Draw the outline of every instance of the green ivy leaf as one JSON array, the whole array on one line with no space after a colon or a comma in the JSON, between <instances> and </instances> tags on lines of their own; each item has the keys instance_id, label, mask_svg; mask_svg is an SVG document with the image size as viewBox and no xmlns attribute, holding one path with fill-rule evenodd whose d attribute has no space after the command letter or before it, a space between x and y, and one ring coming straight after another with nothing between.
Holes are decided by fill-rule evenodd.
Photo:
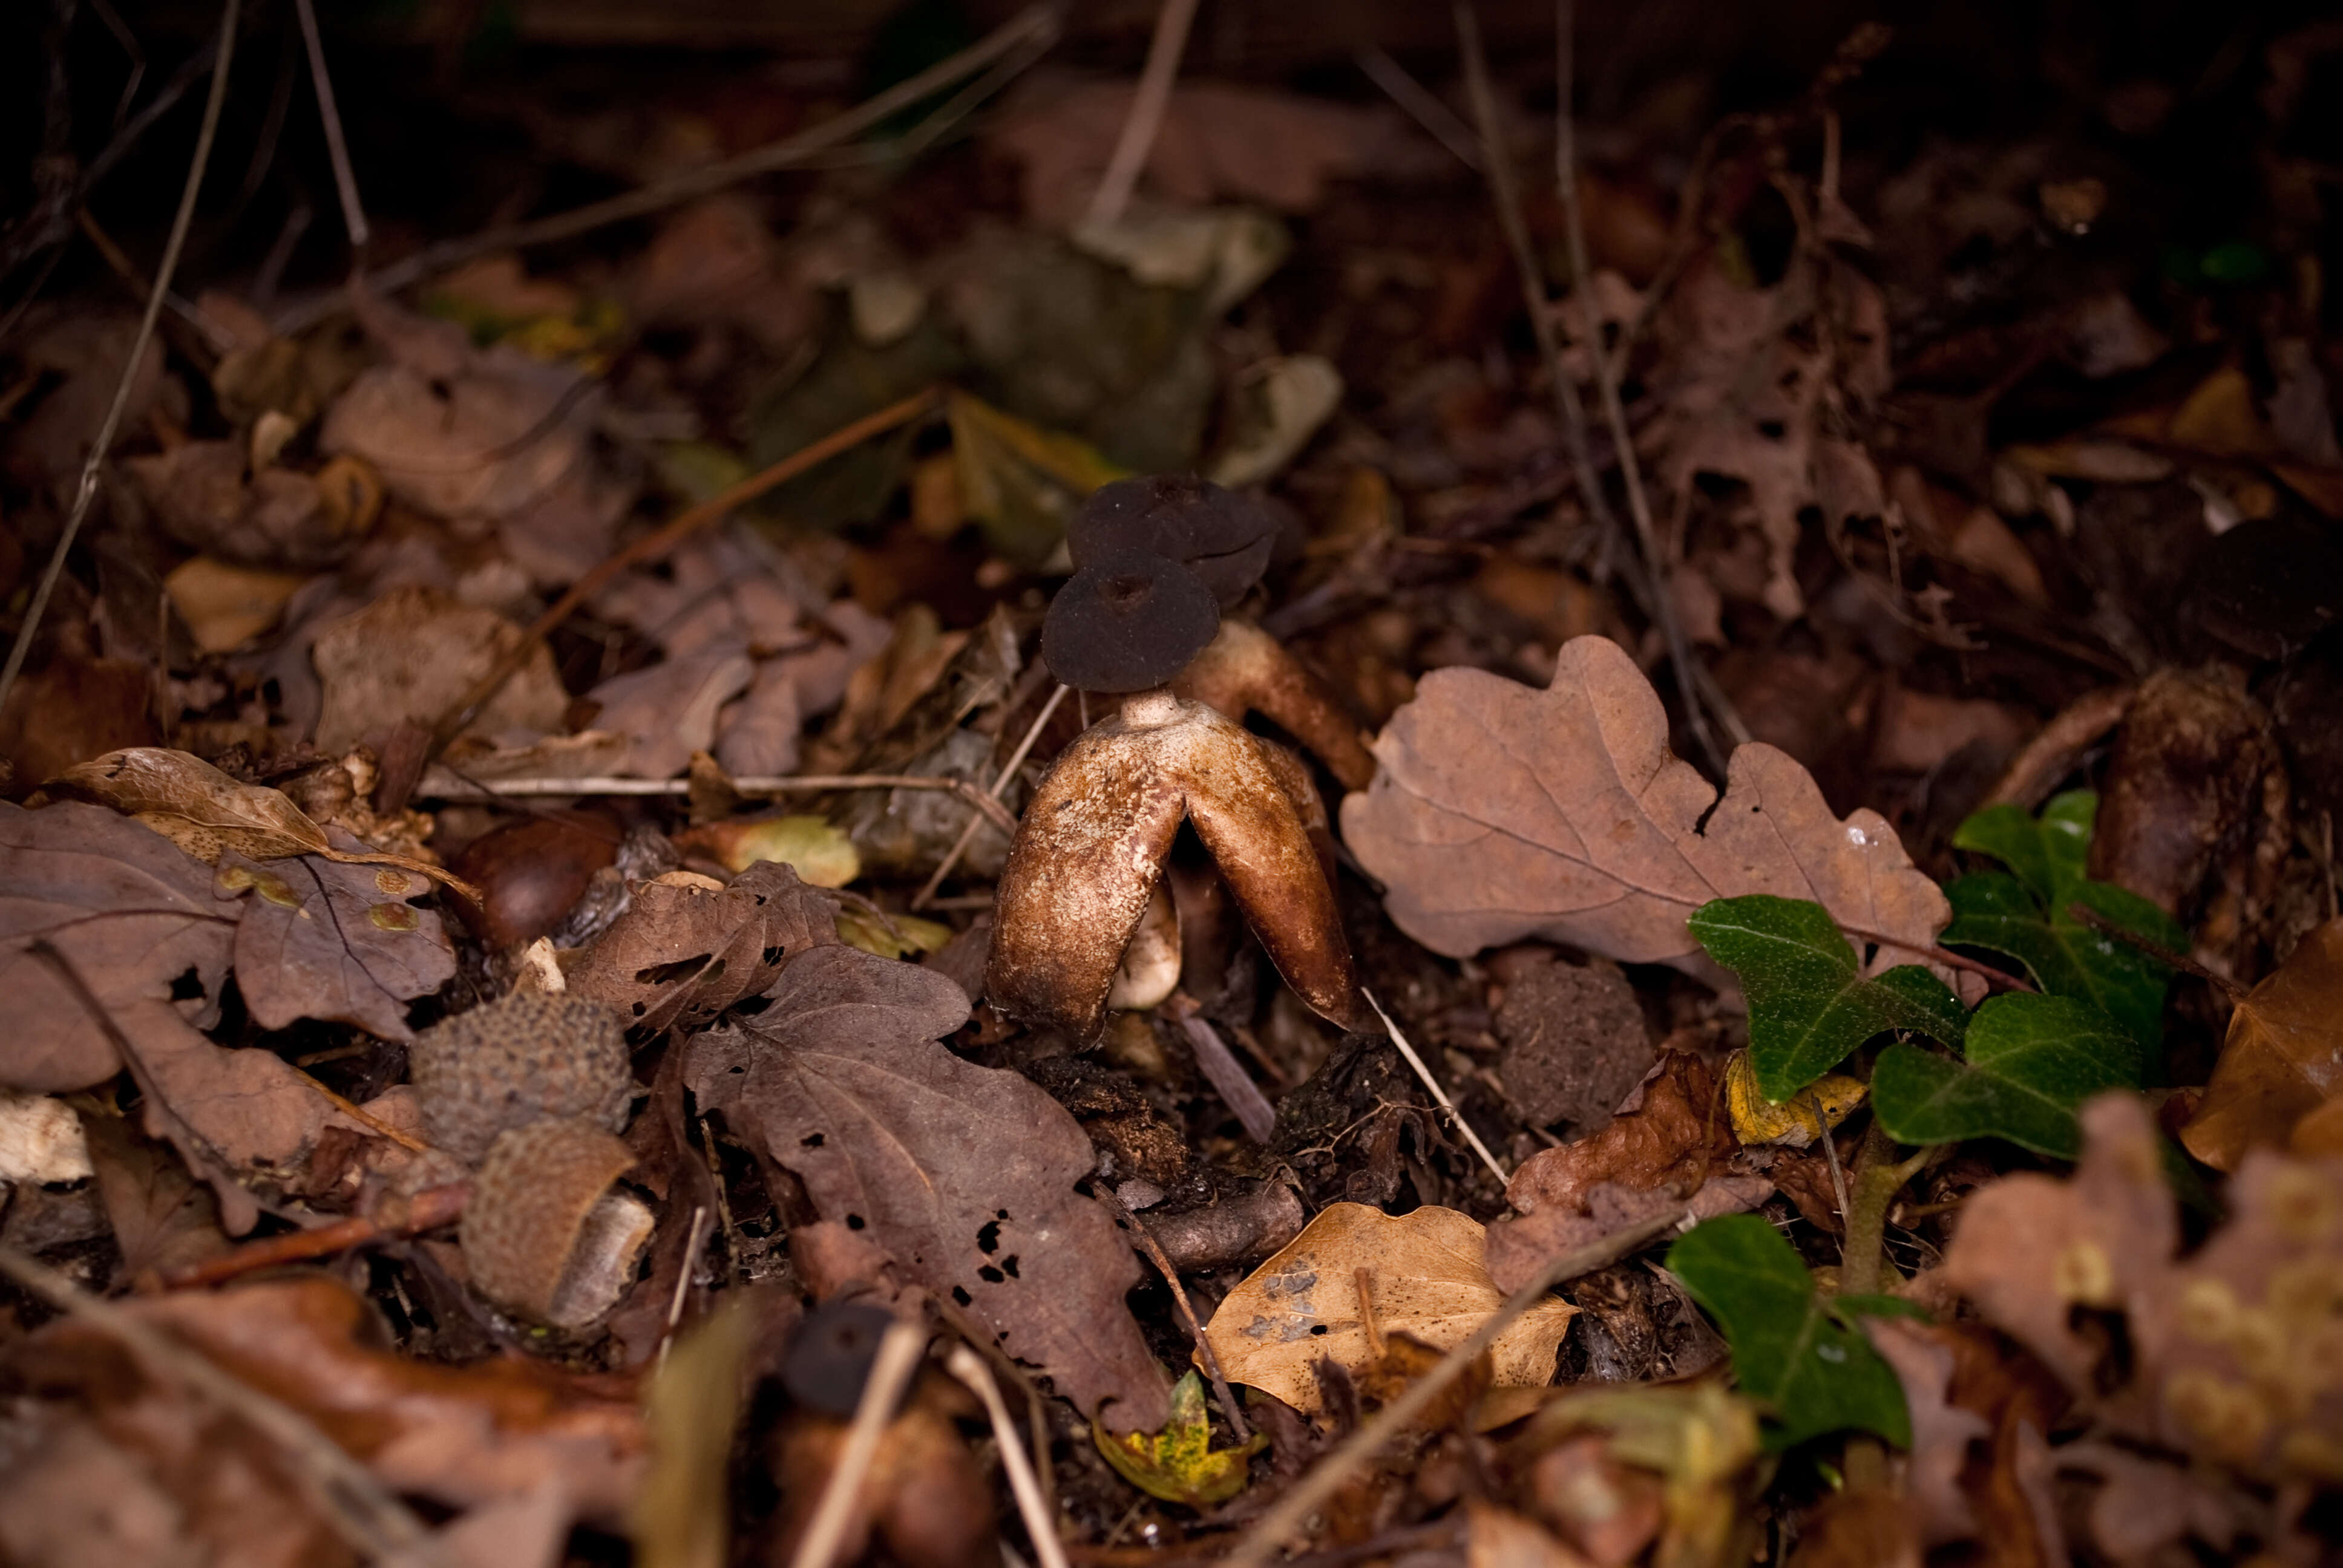
<instances>
[{"instance_id":1,"label":"green ivy leaf","mask_svg":"<svg viewBox=\"0 0 2343 1568\"><path fill-rule=\"evenodd\" d=\"M2013 993L1988 1000L1970 1021L1963 1062L1955 1062L1907 1044L1892 1045L1881 1054L1873 1074L1872 1102L1882 1127L1899 1141L1916 1146L1994 1135L2039 1153L2072 1161L2080 1153L2080 1136L2075 1108L2096 1092L2139 1086L2143 1053L2135 1039L2099 1010L2072 998Z\"/></svg>"},{"instance_id":2,"label":"green ivy leaf","mask_svg":"<svg viewBox=\"0 0 2343 1568\"><path fill-rule=\"evenodd\" d=\"M1251 1455L1265 1446L1268 1439L1257 1432L1243 1446L1212 1451L1210 1420L1200 1374L1191 1370L1173 1386L1167 1423L1159 1432L1113 1435L1093 1421L1093 1440L1101 1453L1125 1480L1153 1497L1201 1509L1229 1501L1245 1490Z\"/></svg>"},{"instance_id":3,"label":"green ivy leaf","mask_svg":"<svg viewBox=\"0 0 2343 1568\"><path fill-rule=\"evenodd\" d=\"M2097 796L2091 791L2074 791L2052 799L2037 820L2013 805L1992 806L1971 816L1955 833L1955 845L1999 859L2011 869L1958 877L1946 890L1955 918L1941 940L1949 945L1984 949L2016 960L2046 993L2089 1001L2126 1029L2144 1050L2154 1050L2160 1042L2163 1002L2170 974L2165 966L2136 949L2077 920L2067 910L2077 901L2110 922L2167 949L2186 950L2188 934L2151 901L2111 884L2089 880L2084 869L2096 818Z\"/></svg>"},{"instance_id":4,"label":"green ivy leaf","mask_svg":"<svg viewBox=\"0 0 2343 1568\"><path fill-rule=\"evenodd\" d=\"M1775 1442L1784 1446L1835 1431L1858 1427L1908 1449L1911 1442L1909 1417L1899 1381L1862 1334L1837 1322L1795 1251L1762 1216L1745 1214L1710 1220L1681 1237L1669 1251L1668 1266L1699 1303L1719 1324L1730 1346L1736 1378L1743 1392L1772 1409Z\"/></svg>"},{"instance_id":5,"label":"green ivy leaf","mask_svg":"<svg viewBox=\"0 0 2343 1568\"><path fill-rule=\"evenodd\" d=\"M1750 1059L1762 1093L1776 1103L1785 1102L1875 1036L1897 1029L1919 1030L1951 1045L1961 1040L1966 1016L1957 1000L1929 971L1917 966L1898 966L1874 979L1862 977L1855 950L1825 909L1818 903L1764 894L1713 900L1689 916L1688 928L1710 955L1738 976L1750 1003Z\"/></svg>"}]
</instances>

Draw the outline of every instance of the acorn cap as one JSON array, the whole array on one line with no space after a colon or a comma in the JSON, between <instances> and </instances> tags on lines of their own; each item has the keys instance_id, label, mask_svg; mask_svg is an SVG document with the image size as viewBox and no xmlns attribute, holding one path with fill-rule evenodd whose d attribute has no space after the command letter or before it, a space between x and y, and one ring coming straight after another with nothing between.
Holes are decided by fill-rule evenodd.
<instances>
[{"instance_id":1,"label":"acorn cap","mask_svg":"<svg viewBox=\"0 0 2343 1568\"><path fill-rule=\"evenodd\" d=\"M618 1013L602 1004L574 993L518 992L451 1017L421 1032L409 1049L410 1079L430 1142L470 1164L478 1164L502 1132L548 1118L582 1118L610 1132L622 1127L633 1091L628 1052Z\"/></svg>"},{"instance_id":2,"label":"acorn cap","mask_svg":"<svg viewBox=\"0 0 2343 1568\"><path fill-rule=\"evenodd\" d=\"M1094 490L1067 528L1070 558L1081 568L1121 551L1144 551L1182 563L1202 578L1223 608L1233 606L1259 580L1269 563L1278 528L1274 519L1256 500L1199 477L1166 475L1119 480Z\"/></svg>"},{"instance_id":3,"label":"acorn cap","mask_svg":"<svg viewBox=\"0 0 2343 1568\"><path fill-rule=\"evenodd\" d=\"M1125 550L1102 555L1079 570L1057 591L1044 622L1041 652L1051 672L1067 686L1092 692L1126 693L1164 685L1212 640L1220 625L1220 604L1201 578L1175 561L1145 551Z\"/></svg>"},{"instance_id":4,"label":"acorn cap","mask_svg":"<svg viewBox=\"0 0 2343 1568\"><path fill-rule=\"evenodd\" d=\"M853 1414L880 1342L895 1320L886 1309L868 1302L831 1301L816 1307L798 1327L784 1356L780 1375L784 1386L801 1405L841 1419Z\"/></svg>"},{"instance_id":5,"label":"acorn cap","mask_svg":"<svg viewBox=\"0 0 2343 1568\"><path fill-rule=\"evenodd\" d=\"M611 1183L636 1161L625 1143L590 1121L545 1120L501 1133L480 1167L459 1226L459 1240L472 1284L491 1302L541 1322L581 1328L608 1311L630 1278L632 1260L649 1232L649 1214L639 1201L610 1192Z\"/></svg>"}]
</instances>

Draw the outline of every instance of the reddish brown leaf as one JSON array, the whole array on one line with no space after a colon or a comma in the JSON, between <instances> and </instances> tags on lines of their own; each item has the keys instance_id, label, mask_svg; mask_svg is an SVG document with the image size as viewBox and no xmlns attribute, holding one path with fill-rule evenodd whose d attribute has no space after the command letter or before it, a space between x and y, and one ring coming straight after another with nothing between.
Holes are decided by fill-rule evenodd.
<instances>
[{"instance_id":1,"label":"reddish brown leaf","mask_svg":"<svg viewBox=\"0 0 2343 1568\"><path fill-rule=\"evenodd\" d=\"M1760 892L1821 902L1844 926L1888 937L1872 969L1918 960L1950 918L1943 892L1911 863L1890 825L1869 809L1837 819L1804 768L1773 747L1753 742L1735 750L1722 801L1694 769L1668 751L1668 717L1651 685L1615 643L1588 636L1566 644L1546 692L1473 668L1433 670L1374 744L1380 768L1372 788L1343 801L1342 835L1367 869L1388 884L1387 908L1398 926L1433 950L1457 957L1533 935L1626 961L1669 962L1700 974L1715 974L1685 928L1686 916L1713 899Z\"/></svg>"},{"instance_id":2,"label":"reddish brown leaf","mask_svg":"<svg viewBox=\"0 0 2343 1568\"><path fill-rule=\"evenodd\" d=\"M637 889L627 910L566 974L568 989L617 1009L629 1028L654 1031L703 1027L737 1002L765 990L779 974L786 956L835 940L836 899L800 882L793 869L782 861L759 861L720 891L654 882Z\"/></svg>"},{"instance_id":3,"label":"reddish brown leaf","mask_svg":"<svg viewBox=\"0 0 2343 1568\"><path fill-rule=\"evenodd\" d=\"M2204 1099L2178 1134L2191 1154L2218 1170L2232 1171L2250 1145L2284 1147L2299 1121L2343 1092L2343 920L2335 920L2305 935L2285 964L2258 985L2236 1009Z\"/></svg>"},{"instance_id":4,"label":"reddish brown leaf","mask_svg":"<svg viewBox=\"0 0 2343 1568\"><path fill-rule=\"evenodd\" d=\"M349 1023L385 1039L405 1040L412 1036L406 1020L406 1002L436 990L457 972L454 952L438 914L407 902L430 891L430 881L417 873L388 866L355 865L307 857L258 863L228 850L223 853L216 885L223 892L249 894L236 933L234 956L239 988L256 1020L265 1029L283 1029L302 1017ZM337 834L343 849L363 849L355 839Z\"/></svg>"}]
</instances>

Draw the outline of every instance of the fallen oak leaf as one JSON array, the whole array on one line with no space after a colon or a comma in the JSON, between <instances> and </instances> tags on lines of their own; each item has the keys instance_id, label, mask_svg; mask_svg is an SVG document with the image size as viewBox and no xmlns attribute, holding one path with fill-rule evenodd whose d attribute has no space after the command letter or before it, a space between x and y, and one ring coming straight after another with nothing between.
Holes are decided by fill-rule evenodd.
<instances>
[{"instance_id":1,"label":"fallen oak leaf","mask_svg":"<svg viewBox=\"0 0 2343 1568\"><path fill-rule=\"evenodd\" d=\"M1021 1074L967 1063L935 1042L968 1019L968 995L945 976L830 941L789 960L762 1014L695 1036L688 1044L684 1078L704 1111L721 1111L735 1133L801 1181L821 1217L858 1230L889 1251L907 1276L959 1303L993 1329L1003 1351L1050 1375L1061 1393L1112 1430L1161 1431L1168 1418L1168 1386L1123 1298L1140 1276L1136 1257L1103 1210L1075 1191L1097 1163L1090 1140L1060 1104Z\"/></svg>"},{"instance_id":2,"label":"fallen oak leaf","mask_svg":"<svg viewBox=\"0 0 2343 1568\"><path fill-rule=\"evenodd\" d=\"M453 948L438 915L407 901L430 890L427 880L408 870L301 857L260 863L224 848L214 886L222 894L249 894L236 933L235 963L238 987L256 1021L267 1030L284 1029L301 1017L348 1023L386 1040L408 1040L406 1002L435 991L457 972Z\"/></svg>"},{"instance_id":3,"label":"fallen oak leaf","mask_svg":"<svg viewBox=\"0 0 2343 1568\"><path fill-rule=\"evenodd\" d=\"M1564 645L1550 688L1543 692L1476 668L1434 669L1376 740L1373 784L1342 802L1342 835L1363 866L1390 888L1385 906L1403 931L1452 958L1534 935L1624 961L1666 962L1704 975L1715 973L1685 925L1693 911L1716 899L1757 892L1817 900L1841 925L1883 938L1871 970L1924 958L1951 913L1941 890L1911 863L1891 827L1868 809L1836 819L1806 770L1784 752L1756 742L1735 749L1722 800L1693 768L1669 753L1667 715L1652 686L1624 651L1604 638L1581 637Z\"/></svg>"},{"instance_id":4,"label":"fallen oak leaf","mask_svg":"<svg viewBox=\"0 0 2343 1568\"><path fill-rule=\"evenodd\" d=\"M242 784L192 754L163 748L139 747L118 749L66 769L44 785L49 792L121 810L197 859L214 864L226 849L265 860L314 854L330 861L392 866L426 876L478 902L478 890L439 867L384 850L346 850L331 843L326 832L279 790Z\"/></svg>"},{"instance_id":5,"label":"fallen oak leaf","mask_svg":"<svg viewBox=\"0 0 2343 1568\"><path fill-rule=\"evenodd\" d=\"M1427 1206L1396 1218L1365 1204L1332 1204L1224 1299L1204 1331L1228 1380L1261 1389L1306 1414L1322 1409L1322 1394L1313 1365L1325 1358L1358 1373L1382 1361L1384 1339L1403 1333L1443 1352L1468 1339L1505 1301L1485 1266L1485 1233L1479 1222L1454 1210ZM1553 1380L1555 1355L1577 1307L1554 1299L1525 1313L1491 1346L1491 1379L1495 1386L1542 1387Z\"/></svg>"},{"instance_id":6,"label":"fallen oak leaf","mask_svg":"<svg viewBox=\"0 0 2343 1568\"><path fill-rule=\"evenodd\" d=\"M2234 1171L2249 1145L2284 1146L2305 1118L2343 1093L2343 921L2331 920L2305 935L2282 966L2254 987L2236 1008L2204 1097L2178 1135L2194 1157L2220 1171Z\"/></svg>"}]
</instances>

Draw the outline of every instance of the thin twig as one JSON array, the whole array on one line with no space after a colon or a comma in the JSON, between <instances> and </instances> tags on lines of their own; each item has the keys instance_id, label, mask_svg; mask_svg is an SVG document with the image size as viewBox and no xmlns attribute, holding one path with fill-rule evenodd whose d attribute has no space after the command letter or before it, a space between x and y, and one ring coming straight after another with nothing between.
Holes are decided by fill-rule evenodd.
<instances>
[{"instance_id":1,"label":"thin twig","mask_svg":"<svg viewBox=\"0 0 2343 1568\"><path fill-rule=\"evenodd\" d=\"M1663 631L1689 731L1712 763L1722 772L1726 759L1708 728L1693 674L1690 650L1674 611L1666 572L1618 388L1622 362L1615 364L1604 343L1592 286L1592 267L1576 170L1574 96L1574 0L1557 0L1557 178L1573 272L1572 286L1584 306L1585 340L1621 474L1639 552L1652 587L1653 613Z\"/></svg>"},{"instance_id":2,"label":"thin twig","mask_svg":"<svg viewBox=\"0 0 2343 1568\"><path fill-rule=\"evenodd\" d=\"M983 1362L965 1345L958 1345L946 1357L946 1369L978 1397L986 1409L1005 1471L1031 1543L1042 1568L1068 1568L1068 1561L1052 1516L1037 1481L1033 1465L1010 1416L998 1387Z\"/></svg>"},{"instance_id":3,"label":"thin twig","mask_svg":"<svg viewBox=\"0 0 2343 1568\"><path fill-rule=\"evenodd\" d=\"M940 400L940 390L931 387L847 425L687 510L665 525L621 548L582 575L471 689L441 717L435 728L429 754L436 756L503 687L537 646L589 598L628 568L664 557L695 533L751 500L871 437L907 424L930 411Z\"/></svg>"},{"instance_id":4,"label":"thin twig","mask_svg":"<svg viewBox=\"0 0 2343 1568\"><path fill-rule=\"evenodd\" d=\"M167 1291L214 1285L263 1269L329 1256L378 1241L417 1235L455 1221L468 1203L471 1190L468 1184L459 1183L427 1189L373 1215L354 1216L319 1227L262 1239L163 1273L161 1282Z\"/></svg>"},{"instance_id":5,"label":"thin twig","mask_svg":"<svg viewBox=\"0 0 2343 1568\"><path fill-rule=\"evenodd\" d=\"M2104 936L2113 938L2171 969L2196 978L2219 990L2233 1004L2244 1001L2249 989L2230 977L2220 974L2189 956L2172 950L2122 927L2078 900L2067 905L2067 915Z\"/></svg>"},{"instance_id":6,"label":"thin twig","mask_svg":"<svg viewBox=\"0 0 2343 1568\"><path fill-rule=\"evenodd\" d=\"M1367 46L1357 51L1353 57L1362 72L1416 121L1420 126L1468 167L1477 172L1483 167L1481 155L1474 146L1472 130L1439 98L1380 46Z\"/></svg>"},{"instance_id":7,"label":"thin twig","mask_svg":"<svg viewBox=\"0 0 2343 1568\"><path fill-rule=\"evenodd\" d=\"M1951 969L1978 975L1991 984L2010 990L2032 993L2037 990L2026 977L2001 970L1936 944L1915 944L1907 939L1843 923L1840 930L1847 935L1884 947L1916 953Z\"/></svg>"},{"instance_id":8,"label":"thin twig","mask_svg":"<svg viewBox=\"0 0 2343 1568\"><path fill-rule=\"evenodd\" d=\"M809 164L820 155L855 140L872 128L1018 51L1036 55L1057 38L1061 20L1055 6L1037 5L1028 8L974 45L809 130L725 160L693 168L620 196L546 217L503 226L435 245L370 275L379 291L395 292L482 255L549 243L667 209L759 176ZM337 293L307 300L279 314L274 324L279 333L290 336L338 310L342 297Z\"/></svg>"},{"instance_id":9,"label":"thin twig","mask_svg":"<svg viewBox=\"0 0 2343 1568\"><path fill-rule=\"evenodd\" d=\"M1030 753L1043 729L1071 689L1061 683L1050 697L990 786L988 795L993 809L1006 816L1005 808L1000 805L1002 793ZM972 842L981 819L972 817L911 903L912 911L927 908L940 886ZM1012 818L1007 821L1003 829L1013 836L1017 825Z\"/></svg>"},{"instance_id":10,"label":"thin twig","mask_svg":"<svg viewBox=\"0 0 2343 1568\"><path fill-rule=\"evenodd\" d=\"M1426 1064L1372 993L1362 988L1362 992L1384 1026L1389 1036L1414 1072L1434 1098L1450 1121L1503 1188L1510 1182L1508 1173L1459 1111Z\"/></svg>"},{"instance_id":11,"label":"thin twig","mask_svg":"<svg viewBox=\"0 0 2343 1568\"><path fill-rule=\"evenodd\" d=\"M1178 74L1198 0L1161 0L1145 62L1130 108L1103 176L1087 209L1086 222L1109 226L1121 218L1160 130Z\"/></svg>"},{"instance_id":12,"label":"thin twig","mask_svg":"<svg viewBox=\"0 0 2343 1568\"><path fill-rule=\"evenodd\" d=\"M667 1361L689 1292L698 1255L707 1238L710 1216L707 1205L701 1203L694 1208L675 1288L672 1293L660 1340L657 1359L658 1365L663 1367Z\"/></svg>"},{"instance_id":13,"label":"thin twig","mask_svg":"<svg viewBox=\"0 0 2343 1568\"><path fill-rule=\"evenodd\" d=\"M597 775L572 779L533 777L488 780L465 779L454 787L427 782L417 789L417 798L468 801L568 796L655 797L689 795L689 779L653 780ZM778 776L754 775L729 779L732 789L743 797L870 789L938 790L956 794L1011 833L1017 820L1001 802L966 780L927 775L880 774L824 774Z\"/></svg>"},{"instance_id":14,"label":"thin twig","mask_svg":"<svg viewBox=\"0 0 2343 1568\"><path fill-rule=\"evenodd\" d=\"M312 0L296 0L297 11L307 50L336 185L353 252L362 255L370 241L370 229L360 199Z\"/></svg>"},{"instance_id":15,"label":"thin twig","mask_svg":"<svg viewBox=\"0 0 2343 1568\"><path fill-rule=\"evenodd\" d=\"M1692 1217L1688 1211L1657 1217L1551 1260L1475 1331L1301 1479L1258 1523L1223 1562L1225 1568L1262 1568L1354 1473L1415 1421L1514 1322L1542 1302L1554 1287L1614 1263Z\"/></svg>"},{"instance_id":16,"label":"thin twig","mask_svg":"<svg viewBox=\"0 0 2343 1568\"><path fill-rule=\"evenodd\" d=\"M899 1320L887 1329L867 1374L847 1435L830 1471L806 1533L790 1561L790 1568L829 1568L838 1553L864 1481L871 1468L880 1439L922 1355L928 1337L923 1326Z\"/></svg>"},{"instance_id":17,"label":"thin twig","mask_svg":"<svg viewBox=\"0 0 2343 1568\"><path fill-rule=\"evenodd\" d=\"M1252 1434L1177 1271L1156 1238L1112 1190L1101 1185L1093 1195L1117 1217L1132 1238L1134 1246L1149 1259L1166 1282L1180 1317L1190 1333L1223 1414L1241 1442Z\"/></svg>"},{"instance_id":18,"label":"thin twig","mask_svg":"<svg viewBox=\"0 0 2343 1568\"><path fill-rule=\"evenodd\" d=\"M316 1513L364 1560L442 1564L448 1561L443 1547L421 1520L370 1471L297 1410L246 1382L120 1305L92 1296L64 1275L11 1247L0 1243L0 1271L39 1297L122 1342L152 1372L175 1379L249 1425L266 1439Z\"/></svg>"},{"instance_id":19,"label":"thin twig","mask_svg":"<svg viewBox=\"0 0 2343 1568\"><path fill-rule=\"evenodd\" d=\"M1176 990L1161 1006L1160 1012L1178 1023L1190 1042L1199 1068L1242 1126L1249 1139L1266 1145L1274 1132L1276 1111L1252 1078L1192 1000Z\"/></svg>"},{"instance_id":20,"label":"thin twig","mask_svg":"<svg viewBox=\"0 0 2343 1568\"><path fill-rule=\"evenodd\" d=\"M225 0L216 62L181 199L139 324L111 401L84 465L74 503L0 674L0 709L18 678L71 548L95 499L102 469L123 418L188 234L221 114L241 11L241 0Z\"/></svg>"}]
</instances>

